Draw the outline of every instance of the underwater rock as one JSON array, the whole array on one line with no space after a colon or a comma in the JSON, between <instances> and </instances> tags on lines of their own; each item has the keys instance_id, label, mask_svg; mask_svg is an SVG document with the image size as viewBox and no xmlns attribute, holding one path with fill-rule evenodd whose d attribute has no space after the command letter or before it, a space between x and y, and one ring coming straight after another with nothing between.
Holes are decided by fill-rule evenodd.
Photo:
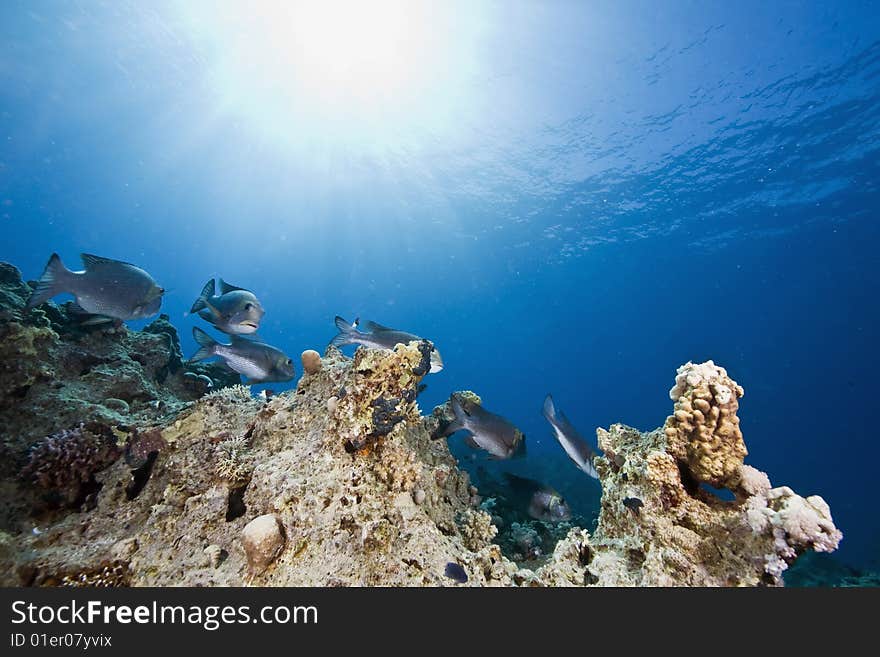
<instances>
[{"instance_id":1,"label":"underwater rock","mask_svg":"<svg viewBox=\"0 0 880 657\"><path fill-rule=\"evenodd\" d=\"M703 399L703 387L712 392L720 420L702 434L692 418L645 434L619 424L597 432L605 456L595 459L603 491L596 533L560 523L546 536L539 525L523 525L498 536L488 498L478 511L470 506L477 495L444 441L430 439L444 415L443 407L422 418L416 398L423 356L416 342L389 350L359 349L351 360L331 346L325 353L320 371L300 379L296 389L259 400L240 384L205 393L191 389L180 369L172 373L173 343L166 334L104 329L83 333L56 331L42 309L22 317L19 306L0 312L0 330L33 336L33 354L25 354L18 340L0 346L22 362L14 375L35 377L23 396L0 396L0 420L9 422L0 488L10 503L0 516L0 585L107 584L141 586L337 586L736 585L781 584L783 570L804 550L834 550L841 537L820 497L800 497L786 487L772 488L767 475L741 463L746 451L720 429L723 404L730 418L738 387L717 369L683 389L678 398ZM99 417L114 437L117 450L124 444L127 458L96 458L104 468L88 467L90 503L79 508L42 509L38 503L46 491L33 478L38 471L70 498L76 477L34 467L32 476L18 477L35 441ZM497 542L537 532L545 555L550 541L567 532L542 567L523 571L505 556ZM703 481L725 481L735 499L724 501L699 485ZM10 276L13 283L3 298L22 299L15 273L0 267L0 288ZM458 585L444 573L452 561L468 572L468 582ZM127 415L102 405L111 396L130 405ZM712 383L730 387L731 399L712 390ZM687 445L705 434L710 450ZM169 372L161 384L154 376L165 366ZM122 378L130 394L117 394ZM161 410L145 400L163 402Z\"/></svg>"},{"instance_id":2,"label":"underwater rock","mask_svg":"<svg viewBox=\"0 0 880 657\"><path fill-rule=\"evenodd\" d=\"M243 529L241 538L251 573L260 574L276 559L284 547L285 539L283 528L275 514L265 514L250 521Z\"/></svg>"},{"instance_id":3,"label":"underwater rock","mask_svg":"<svg viewBox=\"0 0 880 657\"><path fill-rule=\"evenodd\" d=\"M13 265L0 262L0 425L4 426L2 446L4 458L0 460L0 481L13 482L27 460L29 451L37 440L83 424L98 423L125 434L138 427L154 426L176 415L205 392L184 376L184 368L211 376L218 387L241 379L214 365L183 368L177 332L165 316L160 316L142 331L133 331L124 326L107 325L84 327L68 312L69 304L46 303L28 312L25 308L31 289ZM32 487L18 487L12 504L0 507L0 528L16 530L38 497Z\"/></svg>"},{"instance_id":4,"label":"underwater rock","mask_svg":"<svg viewBox=\"0 0 880 657\"><path fill-rule=\"evenodd\" d=\"M741 463L746 449L733 418L741 388L711 362L678 369L676 410L681 410L681 400L707 400L710 409L702 417L716 419L710 426L701 428L701 419L672 416L664 429L645 433L620 424L597 430L599 445L605 455L595 459L603 490L598 526L592 537L578 529L558 544L550 563L537 571L537 576L548 584L634 586L730 586L783 585L782 572L804 551L830 552L836 549L842 536L833 523L828 506L820 496L802 498L787 487L771 488L767 475ZM699 484L711 481L728 485L736 499L725 501ZM631 511L633 498L640 501L638 514Z\"/></svg>"},{"instance_id":5,"label":"underwater rock","mask_svg":"<svg viewBox=\"0 0 880 657\"><path fill-rule=\"evenodd\" d=\"M317 351L311 350L307 350L301 353L301 359L304 372L308 374L316 374L320 369L322 364L320 355Z\"/></svg>"},{"instance_id":6,"label":"underwater rock","mask_svg":"<svg viewBox=\"0 0 880 657\"><path fill-rule=\"evenodd\" d=\"M120 443L139 429L146 430L175 417L205 392L203 384L196 385L183 375L187 370L210 375L218 386L241 382L239 376L215 365L183 366L177 333L164 315L139 332L115 325L82 326L68 304L46 303L28 312L25 306L32 290L14 266L0 262L0 424L3 428L0 465L0 486L8 503L0 506L0 529L15 533L29 528L30 514L35 510L50 512L45 504L46 490L18 476L27 463L32 446L46 437L81 426L103 425L112 431ZM58 507L78 496L72 483L55 494Z\"/></svg>"},{"instance_id":7,"label":"underwater rock","mask_svg":"<svg viewBox=\"0 0 880 657\"><path fill-rule=\"evenodd\" d=\"M472 550L477 551L490 544L496 535L498 530L492 523L491 515L484 511L467 509L462 515L460 522L461 531L466 547Z\"/></svg>"},{"instance_id":8,"label":"underwater rock","mask_svg":"<svg viewBox=\"0 0 880 657\"><path fill-rule=\"evenodd\" d=\"M494 530L489 516L468 507L471 483L467 474L459 470L444 441L430 441L428 419L420 417L416 400L406 401L405 392L415 389L418 379L409 369L421 360L417 345L401 345L395 352L365 350L351 360L329 349L319 373L300 379L297 389L258 401L242 386L217 390L139 434L162 439L150 465L136 470L141 486L135 495L129 494L134 468L122 458L95 476L101 485L94 508L84 514L68 513L23 520L0 548L0 583L17 584L60 582L59 574L87 572L121 557L112 547L133 537L138 549L125 557L127 582L136 586L200 585L211 586L271 585L290 586L367 585L454 586L444 573L445 564L455 561L469 572L468 586L510 585L517 569L491 541ZM255 573L240 540L248 520L272 513L285 537L284 548L264 571ZM374 430L372 399L400 398L395 414L404 416L383 435L370 437L367 450L347 453L344 439ZM328 413L326 399L340 395L336 413ZM228 466L246 465L239 475L220 463L228 458Z\"/></svg>"},{"instance_id":9,"label":"underwater rock","mask_svg":"<svg viewBox=\"0 0 880 657\"><path fill-rule=\"evenodd\" d=\"M337 423L338 432L349 451L358 451L376 443L378 439L390 433L397 424L404 421L415 422L419 421L416 400L418 386L425 373L420 374L414 373L423 359L416 342L405 345L398 345L393 351L361 348L356 351L348 376L344 384L345 393L339 400L333 417L344 419L343 423Z\"/></svg>"}]
</instances>

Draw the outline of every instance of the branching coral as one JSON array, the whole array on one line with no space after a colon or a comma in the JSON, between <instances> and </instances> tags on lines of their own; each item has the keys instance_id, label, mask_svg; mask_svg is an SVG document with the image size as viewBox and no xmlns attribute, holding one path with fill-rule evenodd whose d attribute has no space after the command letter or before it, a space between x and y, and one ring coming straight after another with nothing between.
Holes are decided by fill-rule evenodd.
<instances>
[{"instance_id":1,"label":"branching coral","mask_svg":"<svg viewBox=\"0 0 880 657\"><path fill-rule=\"evenodd\" d=\"M207 401L215 401L225 403L246 403L252 401L252 395L249 387L240 384L223 388L219 388L207 394L203 399Z\"/></svg>"},{"instance_id":2,"label":"branching coral","mask_svg":"<svg viewBox=\"0 0 880 657\"><path fill-rule=\"evenodd\" d=\"M459 520L459 526L465 546L472 550L477 551L489 544L497 533L497 528L493 525L491 516L484 511L468 509L463 512Z\"/></svg>"},{"instance_id":3,"label":"branching coral","mask_svg":"<svg viewBox=\"0 0 880 657\"><path fill-rule=\"evenodd\" d=\"M243 435L220 442L217 447L217 455L216 468L218 476L226 480L232 485L241 484L249 479L253 468L252 460L247 439Z\"/></svg>"}]
</instances>

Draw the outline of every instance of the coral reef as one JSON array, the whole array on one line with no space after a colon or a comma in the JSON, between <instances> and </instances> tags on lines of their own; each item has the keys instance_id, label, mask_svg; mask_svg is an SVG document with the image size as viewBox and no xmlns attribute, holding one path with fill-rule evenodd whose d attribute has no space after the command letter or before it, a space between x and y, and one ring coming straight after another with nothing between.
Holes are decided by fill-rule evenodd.
<instances>
[{"instance_id":1,"label":"coral reef","mask_svg":"<svg viewBox=\"0 0 880 657\"><path fill-rule=\"evenodd\" d=\"M633 586L718 586L781 585L783 571L804 551L830 552L836 549L843 535L833 524L828 506L820 496L800 497L787 487L772 488L767 475L743 463L745 448L735 418L736 398L742 395L741 388L711 362L681 367L672 396L676 396L676 412L686 407L682 400L706 400L710 407L692 406L702 414L674 415L664 429L643 433L620 424L596 431L604 456L595 459L603 491L598 527L592 537L577 529L557 545L551 562L536 572L537 577L549 584ZM735 500L723 500L700 483L723 483L734 493Z\"/></svg>"},{"instance_id":2,"label":"coral reef","mask_svg":"<svg viewBox=\"0 0 880 657\"><path fill-rule=\"evenodd\" d=\"M140 332L116 325L82 326L68 304L56 305L51 301L29 312L24 309L31 289L14 266L0 262L0 424L3 428L0 465L0 486L11 503L0 508L0 529L15 527L15 519L46 492L28 487L13 490L15 478L30 459L29 455L36 442L62 431L73 431L83 423L88 427L103 426L122 434L168 421L205 393L205 382L185 376L187 372L210 377L216 387L240 382L239 377L217 366L184 366L177 333L166 316L161 316ZM76 497L72 484L65 487L69 496Z\"/></svg>"},{"instance_id":3,"label":"coral reef","mask_svg":"<svg viewBox=\"0 0 880 657\"><path fill-rule=\"evenodd\" d=\"M94 475L112 464L122 453L114 434L107 426L91 422L88 426L81 424L71 430L64 430L46 437L36 443L31 447L26 464L22 471L22 478L32 482L47 492L49 500L52 504L76 505L87 495L90 484L94 484Z\"/></svg>"},{"instance_id":4,"label":"coral reef","mask_svg":"<svg viewBox=\"0 0 880 657\"><path fill-rule=\"evenodd\" d=\"M0 581L11 584L56 584L71 574L99 572L107 563L122 563L130 585L456 585L445 574L446 564L454 560L468 572L468 585L510 585L517 569L491 541L495 531L488 515L471 507L472 488L467 475L459 470L444 441L431 441L428 421L420 416L414 396L420 377L412 373L422 360L418 342L389 351L359 350L352 361L330 348L318 373L302 378L296 390L264 400L254 399L245 388L231 387L206 395L168 421L138 430L140 437L150 436L152 461L138 467L122 458L95 476L101 485L94 507L86 513L20 518L19 530L0 543ZM247 524L269 514L283 541L254 541ZM249 463L242 476L228 477L229 467L218 465L226 458L235 471L243 455ZM347 452L346 443L366 436L364 448ZM335 414L327 411L327 399L340 397ZM376 418L376 399L398 401L383 407ZM143 482L135 494L128 492L135 477ZM393 422L383 415L390 407Z\"/></svg>"},{"instance_id":5,"label":"coral reef","mask_svg":"<svg viewBox=\"0 0 880 657\"><path fill-rule=\"evenodd\" d=\"M9 503L0 515L0 585L284 585L460 585L445 573L449 562L462 566L469 586L678 585L781 585L784 570L805 550L832 551L841 538L821 497L800 497L787 487L772 488L766 475L742 463L746 453L735 415L742 389L712 362L681 367L674 391L675 410L663 428L645 434L618 424L597 433L604 456L595 459L603 490L596 532L562 522L549 529L531 520L509 518L481 496L442 440L432 439L452 417L447 403L422 418L417 401L430 343L415 341L388 351L359 348L351 360L331 346L295 390L259 399L221 371L187 368L180 357L176 330L162 317L141 332L121 327L80 327L61 305L47 304L27 314L22 310L30 289L13 267L0 264L0 422L5 422L0 492ZM728 488L735 499L722 500L702 484ZM501 548L532 566L526 570L504 556ZM215 384L210 392L200 376L208 375Z\"/></svg>"}]
</instances>

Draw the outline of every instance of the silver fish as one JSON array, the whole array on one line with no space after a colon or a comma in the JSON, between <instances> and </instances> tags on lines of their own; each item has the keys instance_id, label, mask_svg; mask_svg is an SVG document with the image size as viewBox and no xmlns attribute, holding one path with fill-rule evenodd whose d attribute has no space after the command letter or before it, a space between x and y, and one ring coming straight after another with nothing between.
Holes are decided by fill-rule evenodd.
<instances>
[{"instance_id":1,"label":"silver fish","mask_svg":"<svg viewBox=\"0 0 880 657\"><path fill-rule=\"evenodd\" d=\"M546 522L559 522L571 519L571 509L563 498L556 490L537 481L507 473L505 473L505 479L516 495L516 499L527 499L527 511L529 516L534 519Z\"/></svg>"},{"instance_id":2,"label":"silver fish","mask_svg":"<svg viewBox=\"0 0 880 657\"><path fill-rule=\"evenodd\" d=\"M252 334L257 331L265 312L257 297L250 291L226 283L223 279L219 279L220 296L215 294L215 282L212 278L204 287L199 297L193 305L190 312L199 314L201 318L214 325L219 330L227 334L234 335Z\"/></svg>"},{"instance_id":3,"label":"silver fish","mask_svg":"<svg viewBox=\"0 0 880 657\"><path fill-rule=\"evenodd\" d=\"M556 492L551 489L546 489L535 492L528 507L528 513L532 518L546 522L559 522L571 519L571 511L564 499Z\"/></svg>"},{"instance_id":4,"label":"silver fish","mask_svg":"<svg viewBox=\"0 0 880 657\"><path fill-rule=\"evenodd\" d=\"M525 455L525 435L505 418L487 411L480 404L453 394L450 398L450 405L456 418L444 428L444 435L448 436L460 430L468 431L471 435L466 439L467 445L487 451L495 459L506 459Z\"/></svg>"},{"instance_id":5,"label":"silver fish","mask_svg":"<svg viewBox=\"0 0 880 657\"><path fill-rule=\"evenodd\" d=\"M340 316L335 316L335 324L340 333L333 338L331 345L337 347L353 344L363 345L369 348L392 349L398 344L407 344L413 341L422 341L423 338L410 333L393 329L370 321L362 322L368 332L362 332L356 329L359 325L359 318L352 325ZM437 349L433 348L430 355L430 373L436 373L443 369L442 357Z\"/></svg>"},{"instance_id":6,"label":"silver fish","mask_svg":"<svg viewBox=\"0 0 880 657\"><path fill-rule=\"evenodd\" d=\"M61 293L71 293L76 299L76 303L85 313L120 320L129 320L146 318L158 313L165 292L147 272L132 264L88 254L81 255L85 267L85 271L75 272L66 268L57 254L52 255L27 304L28 311Z\"/></svg>"},{"instance_id":7,"label":"silver fish","mask_svg":"<svg viewBox=\"0 0 880 657\"><path fill-rule=\"evenodd\" d=\"M543 406L543 414L551 426L557 439L573 462L584 472L591 477L598 479L598 475L592 460L596 455L587 442L570 423L563 413L556 411L551 395L547 394Z\"/></svg>"},{"instance_id":8,"label":"silver fish","mask_svg":"<svg viewBox=\"0 0 880 657\"><path fill-rule=\"evenodd\" d=\"M280 350L264 343L232 335L230 344L219 343L201 329L193 327L193 335L200 348L190 360L191 362L205 360L214 356L219 357L234 371L246 377L246 383L283 382L290 381L295 375L293 361Z\"/></svg>"}]
</instances>

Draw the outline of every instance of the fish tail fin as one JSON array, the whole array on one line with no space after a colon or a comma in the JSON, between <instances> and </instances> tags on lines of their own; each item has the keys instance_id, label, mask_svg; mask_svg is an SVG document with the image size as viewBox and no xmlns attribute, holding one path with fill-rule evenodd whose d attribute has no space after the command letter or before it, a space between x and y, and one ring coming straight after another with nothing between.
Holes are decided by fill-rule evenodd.
<instances>
[{"instance_id":1,"label":"fish tail fin","mask_svg":"<svg viewBox=\"0 0 880 657\"><path fill-rule=\"evenodd\" d=\"M544 401L543 406L543 415L551 425L555 425L557 420L556 409L551 395L547 394Z\"/></svg>"},{"instance_id":2,"label":"fish tail fin","mask_svg":"<svg viewBox=\"0 0 880 657\"><path fill-rule=\"evenodd\" d=\"M215 294L215 283L213 278L205 284L198 298L194 303L190 311L190 314L194 314L199 311L207 308L207 299Z\"/></svg>"},{"instance_id":3,"label":"fish tail fin","mask_svg":"<svg viewBox=\"0 0 880 657\"><path fill-rule=\"evenodd\" d=\"M190 362L205 360L213 356L214 354L214 349L218 343L209 335L197 327L193 327L193 336L200 348L192 358L190 358Z\"/></svg>"},{"instance_id":4,"label":"fish tail fin","mask_svg":"<svg viewBox=\"0 0 880 657\"><path fill-rule=\"evenodd\" d=\"M345 319L340 316L336 316L334 322L339 332L332 340L330 344L335 347L339 347L352 344L356 341L355 337L359 334L356 328L356 324L349 324Z\"/></svg>"},{"instance_id":5,"label":"fish tail fin","mask_svg":"<svg viewBox=\"0 0 880 657\"><path fill-rule=\"evenodd\" d=\"M73 273L65 267L57 253L53 253L50 258L40 278L27 303L26 308L28 311L45 302L64 291L66 278Z\"/></svg>"}]
</instances>

